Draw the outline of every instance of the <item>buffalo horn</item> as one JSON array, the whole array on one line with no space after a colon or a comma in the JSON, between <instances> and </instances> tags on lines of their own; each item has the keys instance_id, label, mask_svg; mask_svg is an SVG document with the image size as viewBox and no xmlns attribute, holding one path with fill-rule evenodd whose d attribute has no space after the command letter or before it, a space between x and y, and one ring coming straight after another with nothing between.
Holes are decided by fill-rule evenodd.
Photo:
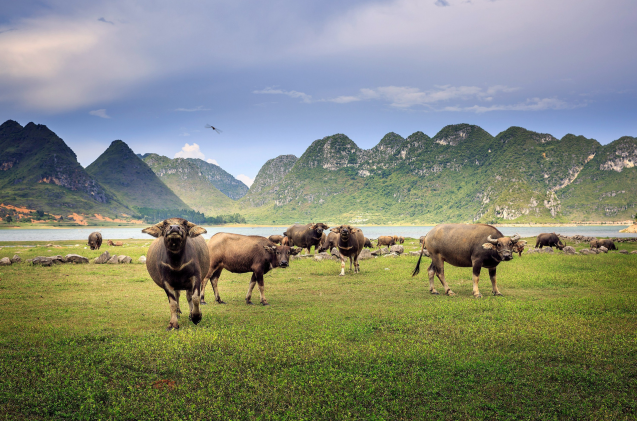
<instances>
[{"instance_id":1,"label":"buffalo horn","mask_svg":"<svg viewBox=\"0 0 637 421\"><path fill-rule=\"evenodd\" d=\"M493 239L490 234L487 239L490 243L497 244L498 242L498 240L497 239Z\"/></svg>"},{"instance_id":2,"label":"buffalo horn","mask_svg":"<svg viewBox=\"0 0 637 421\"><path fill-rule=\"evenodd\" d=\"M511 240L513 243L517 243L520 238L521 238L519 234L515 234L511 239Z\"/></svg>"}]
</instances>

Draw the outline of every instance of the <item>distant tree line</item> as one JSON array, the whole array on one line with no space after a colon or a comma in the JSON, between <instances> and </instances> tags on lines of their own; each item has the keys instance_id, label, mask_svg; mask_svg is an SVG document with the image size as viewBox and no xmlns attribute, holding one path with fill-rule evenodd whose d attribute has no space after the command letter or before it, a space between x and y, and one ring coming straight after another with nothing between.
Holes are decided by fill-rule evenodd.
<instances>
[{"instance_id":1,"label":"distant tree line","mask_svg":"<svg viewBox=\"0 0 637 421\"><path fill-rule=\"evenodd\" d=\"M245 218L238 213L226 215L221 215L209 217L206 217L203 213L192 210L186 210L182 209L178 210L146 208L144 207L136 209L139 214L139 219L143 219L146 223L156 223L169 218L180 217L196 224L218 225L235 223L238 224L245 224L246 222Z\"/></svg>"}]
</instances>

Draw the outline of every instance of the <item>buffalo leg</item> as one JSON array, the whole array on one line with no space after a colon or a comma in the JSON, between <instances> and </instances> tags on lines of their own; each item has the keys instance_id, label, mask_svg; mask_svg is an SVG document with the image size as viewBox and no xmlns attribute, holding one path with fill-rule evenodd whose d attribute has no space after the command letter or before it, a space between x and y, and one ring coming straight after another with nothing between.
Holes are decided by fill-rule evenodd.
<instances>
[{"instance_id":1,"label":"buffalo leg","mask_svg":"<svg viewBox=\"0 0 637 421\"><path fill-rule=\"evenodd\" d=\"M219 304L224 304L226 303L221 300L220 295L218 289L218 281L223 268L219 268L214 271L212 276L211 278L211 282L215 297L215 301Z\"/></svg>"},{"instance_id":2,"label":"buffalo leg","mask_svg":"<svg viewBox=\"0 0 637 421\"><path fill-rule=\"evenodd\" d=\"M340 257L341 261L341 271L340 276L344 276L345 274L345 255L344 257L341 253Z\"/></svg>"},{"instance_id":3,"label":"buffalo leg","mask_svg":"<svg viewBox=\"0 0 637 421\"><path fill-rule=\"evenodd\" d=\"M358 256L357 254L354 258L354 261L355 273L360 273L360 269L358 261Z\"/></svg>"},{"instance_id":4,"label":"buffalo leg","mask_svg":"<svg viewBox=\"0 0 637 421\"><path fill-rule=\"evenodd\" d=\"M350 266L350 273L353 269L353 256L349 256Z\"/></svg>"},{"instance_id":5,"label":"buffalo leg","mask_svg":"<svg viewBox=\"0 0 637 421\"><path fill-rule=\"evenodd\" d=\"M254 272L253 272L249 286L247 294L245 300L247 305L252 305L251 298L252 292L254 287L256 283L256 277Z\"/></svg>"},{"instance_id":6,"label":"buffalo leg","mask_svg":"<svg viewBox=\"0 0 637 421\"><path fill-rule=\"evenodd\" d=\"M167 330L179 329L178 316L180 312L179 305L179 291L174 289L166 283L164 288L168 298L170 308L171 316Z\"/></svg>"},{"instance_id":7,"label":"buffalo leg","mask_svg":"<svg viewBox=\"0 0 637 421\"><path fill-rule=\"evenodd\" d=\"M263 274L259 272L256 276L257 283L259 288L260 298L260 303L265 306L269 305L269 304L266 299L264 293L264 283Z\"/></svg>"},{"instance_id":8,"label":"buffalo leg","mask_svg":"<svg viewBox=\"0 0 637 421\"><path fill-rule=\"evenodd\" d=\"M204 277L202 281L200 292L200 304L202 305L206 305L207 303L205 300L205 287L206 287L209 280L209 278L205 277Z\"/></svg>"},{"instance_id":9,"label":"buffalo leg","mask_svg":"<svg viewBox=\"0 0 637 421\"><path fill-rule=\"evenodd\" d=\"M489 269L489 275L491 280L492 286L492 294L495 296L500 296L504 295L500 293L497 287L496 274L496 269L495 267Z\"/></svg>"},{"instance_id":10,"label":"buffalo leg","mask_svg":"<svg viewBox=\"0 0 637 421\"><path fill-rule=\"evenodd\" d=\"M482 267L478 265L474 265L473 268L473 296L476 298L482 298L482 294L479 291L478 282L479 284L479 278L481 270Z\"/></svg>"},{"instance_id":11,"label":"buffalo leg","mask_svg":"<svg viewBox=\"0 0 637 421\"><path fill-rule=\"evenodd\" d=\"M437 256L432 256L432 266L430 266L430 271L433 266L434 271L441 283L445 291L445 294L451 296L455 294L450 288L446 282L444 272L444 261ZM431 290L433 287L433 278L430 274L430 290L433 294L437 294L434 287L432 292Z\"/></svg>"},{"instance_id":12,"label":"buffalo leg","mask_svg":"<svg viewBox=\"0 0 637 421\"><path fill-rule=\"evenodd\" d=\"M202 318L202 314L200 308L200 296L199 292L200 288L200 284L199 280L195 276L191 280L193 286L191 290L188 290L186 296L188 301L190 313L190 319L194 324L198 324Z\"/></svg>"}]
</instances>

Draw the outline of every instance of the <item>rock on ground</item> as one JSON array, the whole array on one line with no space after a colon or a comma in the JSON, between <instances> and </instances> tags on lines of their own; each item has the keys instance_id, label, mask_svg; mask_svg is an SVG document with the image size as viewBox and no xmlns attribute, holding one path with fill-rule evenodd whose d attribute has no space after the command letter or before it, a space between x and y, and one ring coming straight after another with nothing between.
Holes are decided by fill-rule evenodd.
<instances>
[{"instance_id":1,"label":"rock on ground","mask_svg":"<svg viewBox=\"0 0 637 421\"><path fill-rule=\"evenodd\" d=\"M391 252L393 253L389 253L383 256L387 258L387 257L391 258L398 257L398 255L399 254Z\"/></svg>"},{"instance_id":2,"label":"rock on ground","mask_svg":"<svg viewBox=\"0 0 637 421\"><path fill-rule=\"evenodd\" d=\"M138 259L138 263L140 263L145 264L146 262L146 257L144 256L140 256Z\"/></svg>"},{"instance_id":3,"label":"rock on ground","mask_svg":"<svg viewBox=\"0 0 637 421\"><path fill-rule=\"evenodd\" d=\"M7 257L3 257L5 258L0 259L0 266L10 266L12 264L11 260Z\"/></svg>"},{"instance_id":4,"label":"rock on ground","mask_svg":"<svg viewBox=\"0 0 637 421\"><path fill-rule=\"evenodd\" d=\"M575 254L576 252L575 248L571 246L566 246L565 248L564 246L563 252L566 254Z\"/></svg>"},{"instance_id":5,"label":"rock on ground","mask_svg":"<svg viewBox=\"0 0 637 421\"><path fill-rule=\"evenodd\" d=\"M370 259L374 257L370 251L371 250L365 249L363 249L360 253L358 257L358 260L365 260Z\"/></svg>"},{"instance_id":6,"label":"rock on ground","mask_svg":"<svg viewBox=\"0 0 637 421\"><path fill-rule=\"evenodd\" d=\"M628 250L619 250L618 252L622 254L629 254Z\"/></svg>"},{"instance_id":7,"label":"rock on ground","mask_svg":"<svg viewBox=\"0 0 637 421\"><path fill-rule=\"evenodd\" d=\"M94 263L97 264L103 264L109 261L111 258L112 257L108 251L106 251L103 253L98 257L94 259Z\"/></svg>"},{"instance_id":8,"label":"rock on ground","mask_svg":"<svg viewBox=\"0 0 637 421\"><path fill-rule=\"evenodd\" d=\"M113 255L107 262L109 264L119 264L119 260L117 255Z\"/></svg>"},{"instance_id":9,"label":"rock on ground","mask_svg":"<svg viewBox=\"0 0 637 421\"><path fill-rule=\"evenodd\" d=\"M404 247L401 245L394 245L390 247L390 252L398 254L400 254L404 253Z\"/></svg>"},{"instance_id":10,"label":"rock on ground","mask_svg":"<svg viewBox=\"0 0 637 421\"><path fill-rule=\"evenodd\" d=\"M72 263L80 264L89 263L89 259L85 257L75 254L67 254L65 257L66 261Z\"/></svg>"},{"instance_id":11,"label":"rock on ground","mask_svg":"<svg viewBox=\"0 0 637 421\"><path fill-rule=\"evenodd\" d=\"M544 253L554 253L554 251L552 247L546 247L540 250Z\"/></svg>"},{"instance_id":12,"label":"rock on ground","mask_svg":"<svg viewBox=\"0 0 637 421\"><path fill-rule=\"evenodd\" d=\"M119 255L118 257L118 261L121 265L122 264L132 263L132 258L128 256L124 255Z\"/></svg>"},{"instance_id":13,"label":"rock on ground","mask_svg":"<svg viewBox=\"0 0 637 421\"><path fill-rule=\"evenodd\" d=\"M52 266L53 262L51 258L43 256L38 256L33 259L30 259L32 264L34 265L51 266Z\"/></svg>"},{"instance_id":14,"label":"rock on ground","mask_svg":"<svg viewBox=\"0 0 637 421\"><path fill-rule=\"evenodd\" d=\"M16 254L11 258L11 263L20 263L22 260L20 256Z\"/></svg>"},{"instance_id":15,"label":"rock on ground","mask_svg":"<svg viewBox=\"0 0 637 421\"><path fill-rule=\"evenodd\" d=\"M340 259L340 253L338 249L339 248L333 247L331 251L331 255L336 257Z\"/></svg>"},{"instance_id":16,"label":"rock on ground","mask_svg":"<svg viewBox=\"0 0 637 421\"><path fill-rule=\"evenodd\" d=\"M608 249L606 247L602 246L603 247L599 247L599 251L604 253L608 253Z\"/></svg>"},{"instance_id":17,"label":"rock on ground","mask_svg":"<svg viewBox=\"0 0 637 421\"><path fill-rule=\"evenodd\" d=\"M383 247L371 253L372 255L377 256L389 253L389 249L385 247Z\"/></svg>"}]
</instances>

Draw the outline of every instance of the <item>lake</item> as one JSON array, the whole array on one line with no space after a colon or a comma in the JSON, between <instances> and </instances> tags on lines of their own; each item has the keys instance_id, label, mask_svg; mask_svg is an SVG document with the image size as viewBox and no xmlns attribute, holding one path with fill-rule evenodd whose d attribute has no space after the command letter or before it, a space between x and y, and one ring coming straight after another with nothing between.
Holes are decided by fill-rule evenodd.
<instances>
[{"instance_id":1,"label":"lake","mask_svg":"<svg viewBox=\"0 0 637 421\"><path fill-rule=\"evenodd\" d=\"M51 241L74 240L86 242L90 233L94 231L100 231L104 239L152 239L152 237L141 232L144 227L127 227L125 228L80 228L58 229L28 229L0 230L0 241ZM550 227L499 227L498 229L505 235L519 234L523 237L531 237L546 232L554 232L569 236L577 234L596 237L636 237L636 234L620 233L618 231L627 227L622 225L606 225L596 226L584 225L582 226ZM397 235L407 237L418 238L428 232L433 226L360 226L367 238L376 238L381 235ZM285 227L235 227L211 226L206 228L208 232L202 236L207 239L219 232L228 232L246 235L256 235L267 236L275 234L281 234L285 231Z\"/></svg>"}]
</instances>

